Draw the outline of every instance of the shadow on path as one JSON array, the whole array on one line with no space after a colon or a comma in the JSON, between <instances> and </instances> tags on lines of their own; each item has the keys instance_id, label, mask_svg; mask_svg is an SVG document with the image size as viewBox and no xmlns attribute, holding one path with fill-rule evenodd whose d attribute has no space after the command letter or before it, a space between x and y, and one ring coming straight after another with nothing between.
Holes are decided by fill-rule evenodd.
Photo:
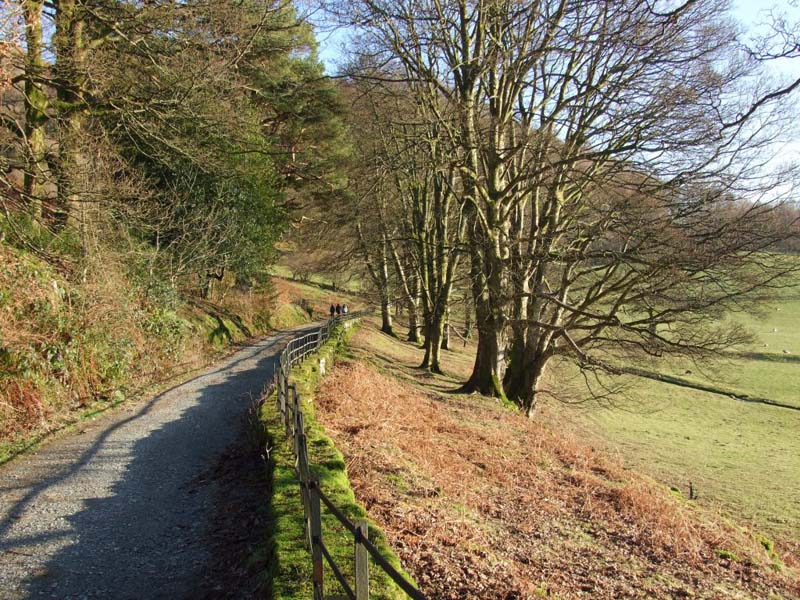
<instances>
[{"instance_id":1,"label":"shadow on path","mask_svg":"<svg viewBox=\"0 0 800 600\"><path fill-rule=\"evenodd\" d=\"M278 353L289 338L279 335L238 352L219 367L158 395L130 415L118 414L86 429L88 435L75 435L52 443L33 456L19 459L0 470L0 517L0 595L4 597L108 598L189 598L199 583L211 558L206 538L214 516L215 500L225 493L212 473L224 452L241 436L243 416L272 376ZM230 485L235 481L227 477L222 482Z\"/></svg>"}]
</instances>

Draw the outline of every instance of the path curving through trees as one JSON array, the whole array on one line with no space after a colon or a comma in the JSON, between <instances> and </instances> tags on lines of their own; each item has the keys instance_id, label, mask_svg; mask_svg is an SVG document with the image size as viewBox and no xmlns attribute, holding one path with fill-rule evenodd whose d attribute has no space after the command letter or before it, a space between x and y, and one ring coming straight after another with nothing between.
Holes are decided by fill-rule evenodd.
<instances>
[{"instance_id":1,"label":"path curving through trees","mask_svg":"<svg viewBox=\"0 0 800 600\"><path fill-rule=\"evenodd\" d=\"M283 333L245 347L201 375L152 398L79 426L76 431L0 468L0 598L178 598L216 596L247 597L245 591L234 591L210 579L219 576L220 540L228 537L219 531L220 512L241 493L238 477L224 471L237 463L231 450L240 444L247 412L272 376L279 352L295 332ZM242 527L254 529L249 520Z\"/></svg>"}]
</instances>

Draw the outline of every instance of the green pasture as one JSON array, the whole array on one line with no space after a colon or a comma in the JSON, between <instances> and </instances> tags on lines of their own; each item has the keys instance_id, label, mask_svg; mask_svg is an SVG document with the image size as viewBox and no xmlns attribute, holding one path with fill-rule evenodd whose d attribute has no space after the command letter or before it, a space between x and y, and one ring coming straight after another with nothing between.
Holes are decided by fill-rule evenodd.
<instances>
[{"instance_id":1,"label":"green pasture","mask_svg":"<svg viewBox=\"0 0 800 600\"><path fill-rule=\"evenodd\" d=\"M337 284L331 277L317 273L309 273L306 283L332 292L339 291L344 291L357 294L363 292L363 283L360 277L356 276L349 276L345 278ZM275 276L294 281L299 282L301 281L295 278L295 273L288 266L281 264L275 264L270 267L271 273Z\"/></svg>"},{"instance_id":2,"label":"green pasture","mask_svg":"<svg viewBox=\"0 0 800 600\"><path fill-rule=\"evenodd\" d=\"M731 351L727 358L712 366L700 367L683 362L660 367L659 371L685 380L716 388L720 391L800 407L800 297L794 296L764 306L758 314L737 313L730 318L744 324L755 338L751 345Z\"/></svg>"},{"instance_id":3,"label":"green pasture","mask_svg":"<svg viewBox=\"0 0 800 600\"><path fill-rule=\"evenodd\" d=\"M753 344L730 353L727 359L712 367L699 367L690 363L648 364L639 367L676 378L682 385L633 376L624 378L625 391L608 403L589 402L570 406L550 401L543 412L549 418L574 423L579 432L620 455L630 467L650 474L688 496L690 481L698 502L718 506L723 513L752 523L758 528L783 539L800 540L800 410L738 400L728 393L752 399L764 399L800 408L800 296L789 296L763 308L760 314L739 314L731 316L746 325L756 337ZM559 380L577 388L579 381L569 367L561 366L556 373ZM718 394L685 387L693 384L715 389Z\"/></svg>"},{"instance_id":4,"label":"green pasture","mask_svg":"<svg viewBox=\"0 0 800 600\"><path fill-rule=\"evenodd\" d=\"M800 435L800 412L765 405L744 403L716 394L692 390L654 381L638 380L612 408L586 404L578 407L551 406L547 412L558 418L572 418L588 436L599 436L604 447L620 454L628 466L649 474L689 496L689 481L699 502L721 506L725 513L753 521L757 526L788 536L796 537L800 531Z\"/></svg>"}]
</instances>

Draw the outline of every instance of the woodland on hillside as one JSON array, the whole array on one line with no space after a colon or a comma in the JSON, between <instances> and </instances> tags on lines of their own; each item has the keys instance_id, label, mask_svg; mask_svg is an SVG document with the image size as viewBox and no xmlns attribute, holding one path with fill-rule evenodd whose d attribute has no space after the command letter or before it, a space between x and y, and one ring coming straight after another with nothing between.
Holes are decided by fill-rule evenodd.
<instances>
[{"instance_id":1,"label":"woodland on hillside","mask_svg":"<svg viewBox=\"0 0 800 600\"><path fill-rule=\"evenodd\" d=\"M3 85L3 201L8 239L48 256L47 239L68 230L78 255L119 232L149 246L148 268L171 281L194 276L207 296L212 282L231 268L240 281L250 283L263 279L274 241L283 229L291 193L314 194L337 152L329 143L338 136L337 105L331 84L323 80L311 27L300 19L290 2L212 2L162 3L22 1L4 6Z\"/></svg>"},{"instance_id":2,"label":"woodland on hillside","mask_svg":"<svg viewBox=\"0 0 800 600\"><path fill-rule=\"evenodd\" d=\"M753 311L797 272L798 208L792 203L797 165L775 159L777 144L795 135L795 82L776 81L765 66L797 55L797 27L775 12L768 36L747 40L724 0L665 1L545 0L531 4L512 1L347 0L302 4L316 22L344 28L350 40L347 62L338 78L325 78L309 21L290 0L161 2L17 0L2 4L0 143L3 244L51 267L71 285L124 280L129 300L150 316L150 331L180 330L180 322L161 318L182 303L216 302L231 292L264 292L279 238L297 250L290 260L293 272L325 271L338 280L356 277L367 283L381 309L384 331L395 333L391 315L399 308L409 316L408 338L424 345L423 369L441 370L441 351L457 336L477 335L474 370L462 390L507 397L532 415L553 357L567 358L580 367L593 394L606 394L599 376L639 357L687 356L701 362L747 340L747 332L725 317L735 311ZM52 363L69 352L71 335L63 331L4 344L4 361L23 370L23 354ZM33 314L22 299L16 312Z\"/></svg>"},{"instance_id":3,"label":"woodland on hillside","mask_svg":"<svg viewBox=\"0 0 800 600\"><path fill-rule=\"evenodd\" d=\"M290 1L136 2L95 0L20 0L0 3L0 314L0 437L48 421L48 403L82 405L113 395L125 381L162 374L187 359L183 348L193 339L208 338L212 345L230 339L237 327L239 338L267 328L271 308L268 268L276 256L275 243L286 229L291 211L301 196L324 202L336 187L338 161L345 150L336 89L323 75L312 28Z\"/></svg>"}]
</instances>

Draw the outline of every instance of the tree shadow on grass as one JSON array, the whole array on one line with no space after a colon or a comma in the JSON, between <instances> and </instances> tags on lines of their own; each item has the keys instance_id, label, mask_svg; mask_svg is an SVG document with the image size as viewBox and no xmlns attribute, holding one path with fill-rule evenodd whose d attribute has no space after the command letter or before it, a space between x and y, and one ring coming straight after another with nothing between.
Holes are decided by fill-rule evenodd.
<instances>
[{"instance_id":1,"label":"tree shadow on grass","mask_svg":"<svg viewBox=\"0 0 800 600\"><path fill-rule=\"evenodd\" d=\"M788 354L781 354L758 352L738 352L731 355L736 358L764 361L787 363L800 363L800 356Z\"/></svg>"}]
</instances>

